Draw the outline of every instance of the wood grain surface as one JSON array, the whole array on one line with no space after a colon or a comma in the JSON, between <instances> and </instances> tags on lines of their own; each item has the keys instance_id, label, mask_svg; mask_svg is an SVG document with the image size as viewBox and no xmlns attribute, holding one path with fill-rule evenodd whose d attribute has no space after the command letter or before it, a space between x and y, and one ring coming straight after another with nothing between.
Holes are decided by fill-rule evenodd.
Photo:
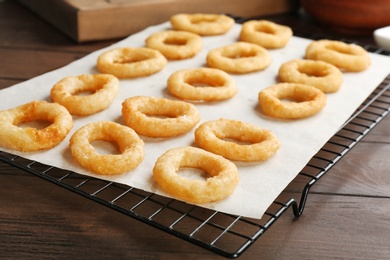
<instances>
[{"instance_id":1,"label":"wood grain surface","mask_svg":"<svg viewBox=\"0 0 390 260\"><path fill-rule=\"evenodd\" d=\"M223 259L223 257L117 212L0 161L0 259L185 259ZM304 213L300 218L295 218L291 210L286 213L238 259L388 259L390 254L390 159L390 118L386 117L311 189ZM0 1L0 88L5 88L60 67L93 51L112 44L114 41L105 41L77 44L27 9L12 1ZM292 14L275 16L266 18L293 28L315 33L331 33L325 28L317 25L303 12ZM302 181L298 177L288 188L287 196L299 196ZM374 44L372 37L357 38L343 35L349 39Z\"/></svg>"}]
</instances>

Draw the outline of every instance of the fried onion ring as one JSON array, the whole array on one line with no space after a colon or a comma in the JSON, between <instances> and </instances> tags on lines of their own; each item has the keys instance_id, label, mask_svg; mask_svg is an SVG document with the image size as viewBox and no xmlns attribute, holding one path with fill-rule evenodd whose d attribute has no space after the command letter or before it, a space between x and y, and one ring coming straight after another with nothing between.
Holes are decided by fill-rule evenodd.
<instances>
[{"instance_id":1,"label":"fried onion ring","mask_svg":"<svg viewBox=\"0 0 390 260\"><path fill-rule=\"evenodd\" d=\"M177 198L190 203L199 204L207 203L221 200L227 197L233 193L239 181L239 176L237 168L235 164L226 159L221 156L208 152L198 148L189 147L181 147L170 149L158 158L153 169L153 176L157 183L168 193ZM200 169L208 173L211 176L205 180L192 179L181 176L176 172L182 167L187 167Z\"/></svg>"},{"instance_id":2,"label":"fried onion ring","mask_svg":"<svg viewBox=\"0 0 390 260\"><path fill-rule=\"evenodd\" d=\"M130 171L134 169L143 161L144 155L144 143L131 128L113 122L105 121L100 121L87 124L76 131L70 139L70 146L71 153L75 160L82 166L95 173L105 175L115 175ZM115 142L118 146L120 154L99 154L90 143L97 140Z\"/></svg>"},{"instance_id":3,"label":"fried onion ring","mask_svg":"<svg viewBox=\"0 0 390 260\"><path fill-rule=\"evenodd\" d=\"M128 47L126 48L117 48L109 50L101 54L98 58L97 63L97 67L100 72L103 73L111 74L119 78L131 78L142 77L150 75L158 72L164 68L167 63L167 60L159 51L148 48L141 47L135 48Z\"/></svg>"},{"instance_id":4,"label":"fried onion ring","mask_svg":"<svg viewBox=\"0 0 390 260\"><path fill-rule=\"evenodd\" d=\"M192 129L200 120L200 114L195 106L187 102L154 97L140 96L136 96L125 100L122 105L122 113L125 124L134 129L138 134L150 137L172 137L184 134Z\"/></svg>"},{"instance_id":5,"label":"fried onion ring","mask_svg":"<svg viewBox=\"0 0 390 260\"><path fill-rule=\"evenodd\" d=\"M246 22L242 24L242 28L239 37L240 41L248 42L252 43L257 44L267 49L272 49L281 48L285 46L289 41L293 33L290 27L282 25L277 24L269 21L263 20L252 20Z\"/></svg>"},{"instance_id":6,"label":"fried onion ring","mask_svg":"<svg viewBox=\"0 0 390 260\"><path fill-rule=\"evenodd\" d=\"M195 131L195 141L201 148L224 157L231 160L242 161L263 161L273 156L280 147L280 143L277 137L269 130L263 129L255 125L236 120L222 119L203 122Z\"/></svg>"},{"instance_id":7,"label":"fried onion ring","mask_svg":"<svg viewBox=\"0 0 390 260\"><path fill-rule=\"evenodd\" d=\"M340 41L326 40L320 40L311 42L306 49L306 59L321 60L327 62L343 70L351 72L359 72L364 70L368 68L371 62L368 52L360 46L355 44L348 44Z\"/></svg>"},{"instance_id":8,"label":"fried onion ring","mask_svg":"<svg viewBox=\"0 0 390 260\"><path fill-rule=\"evenodd\" d=\"M319 89L325 93L330 93L338 91L341 86L343 82L343 75L340 69L329 63L318 60L298 60L296 59L283 63L279 69L279 76L281 81L291 83L297 83L309 85L313 86Z\"/></svg>"},{"instance_id":9,"label":"fried onion ring","mask_svg":"<svg viewBox=\"0 0 390 260\"><path fill-rule=\"evenodd\" d=\"M0 111L0 144L2 147L25 152L31 152L49 149L58 145L66 136L73 127L73 119L65 107L56 103L51 103L44 101L34 101L14 108ZM50 125L42 129L38 129L33 127L22 127L19 125L26 123L34 122L35 121L45 121L51 123Z\"/></svg>"},{"instance_id":10,"label":"fried onion ring","mask_svg":"<svg viewBox=\"0 0 390 260\"><path fill-rule=\"evenodd\" d=\"M108 108L117 95L119 90L119 82L117 78L108 74L99 74L95 75L87 74L76 76L69 76L64 78L54 85L50 93L51 99L56 102L66 107L69 112L73 115L84 116L93 114ZM82 95L75 95L79 93L87 91L92 92L92 94L86 96Z\"/></svg>"},{"instance_id":11,"label":"fried onion ring","mask_svg":"<svg viewBox=\"0 0 390 260\"><path fill-rule=\"evenodd\" d=\"M261 91L258 96L258 103L264 114L275 118L288 119L295 119L309 117L319 112L325 107L327 98L325 94L320 90L312 86L294 83L278 83L280 84L273 85Z\"/></svg>"},{"instance_id":12,"label":"fried onion ring","mask_svg":"<svg viewBox=\"0 0 390 260\"><path fill-rule=\"evenodd\" d=\"M238 91L235 83L231 76L222 70L211 68L197 68L195 69L186 69L180 70L174 73L168 78L167 87L171 94L181 99L187 100L208 102L228 99L234 96Z\"/></svg>"},{"instance_id":13,"label":"fried onion ring","mask_svg":"<svg viewBox=\"0 0 390 260\"><path fill-rule=\"evenodd\" d=\"M250 43L244 42L238 42L222 47L216 48L210 51L207 55L206 59L209 66L213 68L217 68L225 71L229 73L243 74L262 70L269 66L271 63L271 57L266 49L258 45Z\"/></svg>"},{"instance_id":14,"label":"fried onion ring","mask_svg":"<svg viewBox=\"0 0 390 260\"><path fill-rule=\"evenodd\" d=\"M175 30L179 30L191 32L203 36L219 35L224 34L231 29L234 24L234 19L222 14L202 14L198 13L196 14L178 14L174 15L170 18L170 22L172 26Z\"/></svg>"},{"instance_id":15,"label":"fried onion ring","mask_svg":"<svg viewBox=\"0 0 390 260\"><path fill-rule=\"evenodd\" d=\"M202 38L197 34L184 31L180 31L168 30L155 33L149 36L146 40L146 47L157 50L164 55L167 59L172 60L178 60L187 59L193 57L202 50Z\"/></svg>"}]
</instances>

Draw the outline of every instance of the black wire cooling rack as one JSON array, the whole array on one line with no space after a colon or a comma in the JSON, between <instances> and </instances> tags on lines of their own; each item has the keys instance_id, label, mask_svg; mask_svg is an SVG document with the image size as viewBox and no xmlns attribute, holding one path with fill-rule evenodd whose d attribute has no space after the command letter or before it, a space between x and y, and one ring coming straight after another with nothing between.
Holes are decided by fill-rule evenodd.
<instances>
[{"instance_id":1,"label":"black wire cooling rack","mask_svg":"<svg viewBox=\"0 0 390 260\"><path fill-rule=\"evenodd\" d=\"M350 150L376 125L390 112L390 74L373 92L342 127L320 150L308 163L304 169L298 174L297 178L303 178L302 192L298 194L298 198L292 198L291 194L285 190L271 205L260 220L227 214L187 204L183 202L153 194L136 188L83 175L46 165L4 152L0 150L0 160L19 168L69 190L131 217L225 257L230 258L237 258L256 241L291 207L295 217L299 217L303 212L310 188L334 165ZM362 46L368 51L388 56L390 53L372 46ZM294 33L297 36L314 39L323 38L320 36Z\"/></svg>"}]
</instances>

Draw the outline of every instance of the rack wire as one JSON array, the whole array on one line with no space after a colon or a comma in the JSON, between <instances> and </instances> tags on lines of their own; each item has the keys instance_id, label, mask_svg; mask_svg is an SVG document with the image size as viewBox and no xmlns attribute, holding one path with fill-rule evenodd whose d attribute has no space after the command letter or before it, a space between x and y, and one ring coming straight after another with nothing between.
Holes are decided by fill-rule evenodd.
<instances>
[{"instance_id":1,"label":"rack wire","mask_svg":"<svg viewBox=\"0 0 390 260\"><path fill-rule=\"evenodd\" d=\"M390 112L390 74L361 105L353 115L307 164L297 177L304 179L302 191L298 199L292 198L286 190L274 201L260 220L232 215L187 204L183 202L151 193L132 187L79 174L26 159L0 150L0 160L28 172L126 215L183 239L227 258L237 258L252 245L291 207L295 217L299 217L303 212L310 188L321 178L372 129ZM380 54L390 56L390 52L371 46L363 46L366 50ZM294 33L298 36L315 39L321 36Z\"/></svg>"}]
</instances>

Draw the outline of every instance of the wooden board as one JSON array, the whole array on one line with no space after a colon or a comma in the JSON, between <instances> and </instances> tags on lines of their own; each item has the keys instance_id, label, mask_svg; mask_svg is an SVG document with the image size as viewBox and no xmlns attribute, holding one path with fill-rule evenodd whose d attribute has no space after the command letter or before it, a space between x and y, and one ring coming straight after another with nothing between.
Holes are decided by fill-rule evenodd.
<instances>
[{"instance_id":1,"label":"wooden board","mask_svg":"<svg viewBox=\"0 0 390 260\"><path fill-rule=\"evenodd\" d=\"M26 0L19 0L19 2L32 10L76 41L81 42L97 40L121 38L143 29L148 26L161 23L168 20L173 14L180 13L222 13L246 18L285 13L297 10L299 4L299 0L215 0L212 1L208 0L36 0L32 1Z\"/></svg>"}]
</instances>

